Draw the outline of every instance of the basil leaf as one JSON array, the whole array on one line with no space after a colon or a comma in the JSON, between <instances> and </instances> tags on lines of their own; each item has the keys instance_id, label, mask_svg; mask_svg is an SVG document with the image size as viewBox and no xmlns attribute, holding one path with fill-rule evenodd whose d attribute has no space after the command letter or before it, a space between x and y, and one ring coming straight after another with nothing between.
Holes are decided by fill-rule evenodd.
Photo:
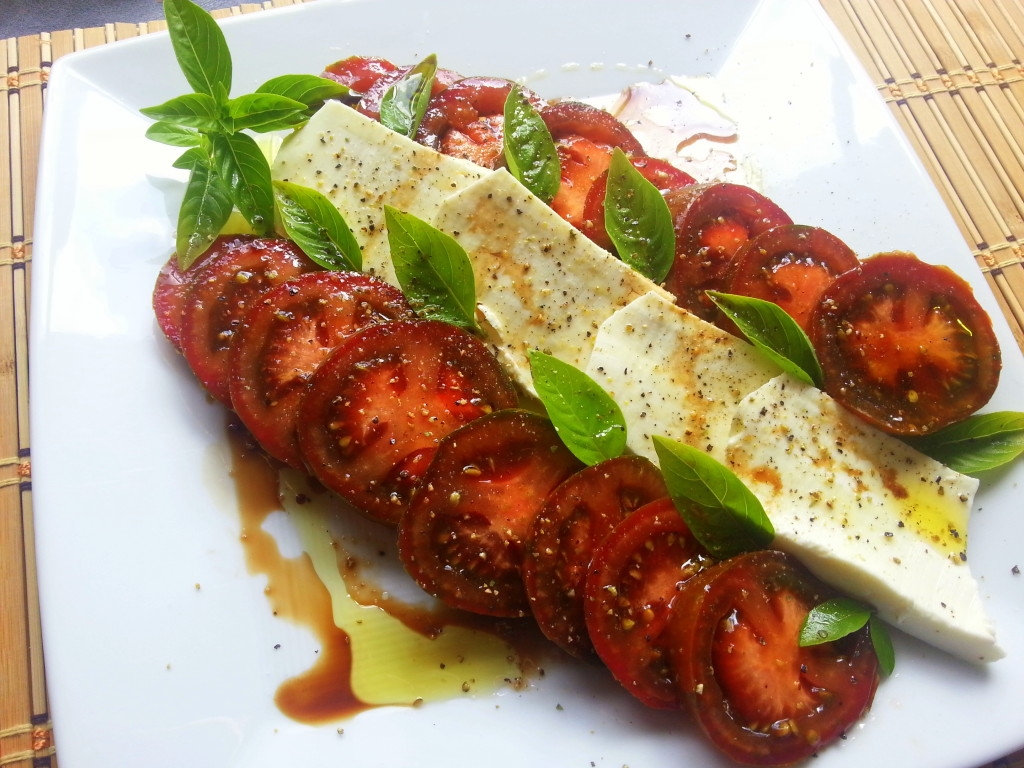
<instances>
[{"instance_id":1,"label":"basil leaf","mask_svg":"<svg viewBox=\"0 0 1024 768\"><path fill-rule=\"evenodd\" d=\"M895 651L891 638L885 624L876 617L872 617L869 622L869 631L873 646L882 672L884 676L891 676L895 668Z\"/></svg>"},{"instance_id":2,"label":"basil leaf","mask_svg":"<svg viewBox=\"0 0 1024 768\"><path fill-rule=\"evenodd\" d=\"M148 139L171 146L186 147L200 146L201 138L196 130L166 122L156 122L147 129L145 135Z\"/></svg>"},{"instance_id":3,"label":"basil leaf","mask_svg":"<svg viewBox=\"0 0 1024 768\"><path fill-rule=\"evenodd\" d=\"M411 302L427 316L474 330L479 330L475 317L475 280L471 264L465 250L453 238L414 216L385 205L385 219L392 260L399 284Z\"/></svg>"},{"instance_id":4,"label":"basil leaf","mask_svg":"<svg viewBox=\"0 0 1024 768\"><path fill-rule=\"evenodd\" d=\"M176 249L179 268L184 271L211 245L232 212L232 203L230 190L206 162L196 161L192 168L179 213L176 234Z\"/></svg>"},{"instance_id":5,"label":"basil leaf","mask_svg":"<svg viewBox=\"0 0 1024 768\"><path fill-rule=\"evenodd\" d=\"M577 458L591 466L622 454L626 443L626 424L619 406L600 386L584 372L551 356L536 350L531 350L529 356L534 385L552 423L562 441Z\"/></svg>"},{"instance_id":6,"label":"basil leaf","mask_svg":"<svg viewBox=\"0 0 1024 768\"><path fill-rule=\"evenodd\" d=\"M357 271L362 269L362 257L360 248L342 215L328 199L318 191L289 182L275 181L273 185L286 233L314 261L327 269Z\"/></svg>"},{"instance_id":7,"label":"basil leaf","mask_svg":"<svg viewBox=\"0 0 1024 768\"><path fill-rule=\"evenodd\" d=\"M929 436L907 439L909 444L923 453L957 471L966 474L974 474L999 467L1016 459L1024 452L1024 413L1006 411L971 416L962 421L944 428Z\"/></svg>"},{"instance_id":8,"label":"basil leaf","mask_svg":"<svg viewBox=\"0 0 1024 768\"><path fill-rule=\"evenodd\" d=\"M253 93L241 96L230 100L227 105L227 121L232 132L238 132L249 129L258 132L267 132L292 127L306 119L305 104L288 97L274 94Z\"/></svg>"},{"instance_id":9,"label":"basil leaf","mask_svg":"<svg viewBox=\"0 0 1024 768\"><path fill-rule=\"evenodd\" d=\"M257 88L255 93L277 95L286 97L305 105L307 114L327 100L346 96L350 90L347 86L333 80L317 76L300 74L298 75L283 75L272 79Z\"/></svg>"},{"instance_id":10,"label":"basil leaf","mask_svg":"<svg viewBox=\"0 0 1024 768\"><path fill-rule=\"evenodd\" d=\"M201 145L191 148L178 157L172 164L174 168L191 171L197 166L210 167L210 153L202 145L207 143L201 139Z\"/></svg>"},{"instance_id":11,"label":"basil leaf","mask_svg":"<svg viewBox=\"0 0 1024 768\"><path fill-rule=\"evenodd\" d=\"M762 549L770 545L774 537L774 529L757 498L734 473L709 455L697 449L661 436L654 436L653 440L665 480L674 503L695 536L714 557L722 559L744 552Z\"/></svg>"},{"instance_id":12,"label":"basil leaf","mask_svg":"<svg viewBox=\"0 0 1024 768\"><path fill-rule=\"evenodd\" d=\"M220 107L214 98L206 94L192 93L175 97L159 105L139 109L142 114L157 121L196 129L207 132L222 131Z\"/></svg>"},{"instance_id":13,"label":"basil leaf","mask_svg":"<svg viewBox=\"0 0 1024 768\"><path fill-rule=\"evenodd\" d=\"M274 221L274 201L269 164L254 139L244 134L219 134L212 138L214 166L217 173L230 190L232 200L235 206L257 234L265 234L272 229Z\"/></svg>"},{"instance_id":14,"label":"basil leaf","mask_svg":"<svg viewBox=\"0 0 1024 768\"><path fill-rule=\"evenodd\" d=\"M675 234L670 210L660 191L635 168L621 149L615 147L608 172L607 189L604 204L604 221L606 230L621 260L649 279L660 283L666 278L675 258Z\"/></svg>"},{"instance_id":15,"label":"basil leaf","mask_svg":"<svg viewBox=\"0 0 1024 768\"><path fill-rule=\"evenodd\" d=\"M508 168L512 175L532 193L546 203L550 203L558 191L561 181L561 167L556 147L549 130L539 113L526 97L521 88L515 87L510 90L504 105L503 152Z\"/></svg>"},{"instance_id":16,"label":"basil leaf","mask_svg":"<svg viewBox=\"0 0 1024 768\"><path fill-rule=\"evenodd\" d=\"M803 647L816 645L834 641L860 630L866 625L871 617L871 610L850 598L834 598L812 608L805 619L800 631L799 644Z\"/></svg>"},{"instance_id":17,"label":"basil leaf","mask_svg":"<svg viewBox=\"0 0 1024 768\"><path fill-rule=\"evenodd\" d=\"M232 64L229 50L222 31L217 23L204 9L188 0L164 0L164 12L173 49L180 67L186 79L195 92L221 100L231 91Z\"/></svg>"},{"instance_id":18,"label":"basil leaf","mask_svg":"<svg viewBox=\"0 0 1024 768\"><path fill-rule=\"evenodd\" d=\"M411 138L416 135L430 98L437 67L437 60L435 54L431 54L410 69L403 78L391 86L383 96L380 106L380 123L398 133Z\"/></svg>"},{"instance_id":19,"label":"basil leaf","mask_svg":"<svg viewBox=\"0 0 1024 768\"><path fill-rule=\"evenodd\" d=\"M760 299L712 291L706 293L747 337L753 345L786 372L807 384L821 388L823 376L820 366L810 340L793 318L776 304Z\"/></svg>"}]
</instances>

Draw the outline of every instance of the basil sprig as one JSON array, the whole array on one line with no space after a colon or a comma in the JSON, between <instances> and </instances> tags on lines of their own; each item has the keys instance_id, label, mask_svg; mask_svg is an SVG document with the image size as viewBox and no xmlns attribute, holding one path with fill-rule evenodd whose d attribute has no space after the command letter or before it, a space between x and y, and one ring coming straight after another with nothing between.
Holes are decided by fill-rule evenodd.
<instances>
[{"instance_id":1,"label":"basil sprig","mask_svg":"<svg viewBox=\"0 0 1024 768\"><path fill-rule=\"evenodd\" d=\"M620 259L649 279L659 283L665 279L675 259L675 234L670 210L661 192L635 168L621 149L614 148L609 169L604 204L604 222L607 233Z\"/></svg>"},{"instance_id":2,"label":"basil sprig","mask_svg":"<svg viewBox=\"0 0 1024 768\"><path fill-rule=\"evenodd\" d=\"M503 153L510 173L532 193L546 203L550 203L557 193L561 182L561 168L556 146L547 125L521 88L513 87L508 94L504 106L503 141Z\"/></svg>"},{"instance_id":3,"label":"basil sprig","mask_svg":"<svg viewBox=\"0 0 1024 768\"><path fill-rule=\"evenodd\" d=\"M385 222L392 260L398 282L414 307L426 316L479 332L475 314L476 289L472 265L466 252L455 239L415 216L385 205Z\"/></svg>"},{"instance_id":4,"label":"basil sprig","mask_svg":"<svg viewBox=\"0 0 1024 768\"><path fill-rule=\"evenodd\" d=\"M799 641L801 647L817 645L838 640L862 629L865 625L869 626L870 637L883 674L887 676L893 673L895 666L895 653L891 639L883 622L873 615L870 609L858 602L849 598L842 597L826 601L811 609L801 627Z\"/></svg>"},{"instance_id":5,"label":"basil sprig","mask_svg":"<svg viewBox=\"0 0 1024 768\"><path fill-rule=\"evenodd\" d=\"M534 386L560 439L578 459L591 466L621 455L626 445L626 422L618 404L591 377L573 366L538 350L531 350L529 356Z\"/></svg>"},{"instance_id":6,"label":"basil sprig","mask_svg":"<svg viewBox=\"0 0 1024 768\"><path fill-rule=\"evenodd\" d=\"M382 98L379 111L381 124L406 137L415 137L425 113L431 94L437 68L436 55L430 54L406 73L399 81L389 87Z\"/></svg>"},{"instance_id":7,"label":"basil sprig","mask_svg":"<svg viewBox=\"0 0 1024 768\"><path fill-rule=\"evenodd\" d=\"M653 440L663 475L673 502L696 538L715 558L724 559L744 552L762 549L770 545L774 537L774 528L758 499L732 471L704 452L661 436L654 436Z\"/></svg>"},{"instance_id":8,"label":"basil sprig","mask_svg":"<svg viewBox=\"0 0 1024 768\"><path fill-rule=\"evenodd\" d=\"M190 171L176 226L176 250L180 268L187 269L210 245L236 207L256 234L267 234L274 225L274 200L269 163L253 139L241 131L269 132L301 124L325 99L345 94L348 88L332 81L309 75L289 75L272 79L251 94L231 98L232 66L230 52L221 28L207 12L189 0L164 0L164 11L175 56L192 92L139 111L156 121L145 133L150 139L187 150L173 165Z\"/></svg>"},{"instance_id":9,"label":"basil sprig","mask_svg":"<svg viewBox=\"0 0 1024 768\"><path fill-rule=\"evenodd\" d=\"M971 475L990 470L1011 462L1024 454L1024 413L1003 411L974 415L960 422L944 428L931 435L906 440L910 445L925 454L957 471Z\"/></svg>"}]
</instances>

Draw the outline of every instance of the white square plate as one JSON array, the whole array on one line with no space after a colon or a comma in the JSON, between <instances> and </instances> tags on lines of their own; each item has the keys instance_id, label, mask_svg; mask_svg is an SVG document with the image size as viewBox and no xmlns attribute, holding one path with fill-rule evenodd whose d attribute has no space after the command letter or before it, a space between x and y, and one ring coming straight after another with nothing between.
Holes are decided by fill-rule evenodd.
<instances>
[{"instance_id":1,"label":"white square plate","mask_svg":"<svg viewBox=\"0 0 1024 768\"><path fill-rule=\"evenodd\" d=\"M172 247L172 225L183 181L169 166L177 152L142 137L148 122L136 111L187 90L163 34L67 56L55 65L48 95L35 241L31 364L34 489L47 670L60 763L67 768L122 766L439 765L644 767L723 764L680 714L646 711L594 669L564 659L525 689L410 707L378 707L343 722L316 727L289 721L273 704L276 687L308 666L316 644L303 630L273 616L259 576L249 575L243 553L221 409L209 403L159 333L149 305L153 281ZM1002 384L989 409L1019 409L1024 380L1022 358L986 285L934 188L863 73L814 0L624 2L613 0L424 3L411 0L324 1L241 17L224 23L235 64L235 94L284 72L317 72L330 61L358 52L410 63L436 51L442 64L465 73L521 77L545 96L595 96L668 75L716 75L763 177L763 188L799 222L825 226L863 255L900 248L952 266L969 280L997 322L1006 360ZM1024 689L1024 578L1011 572L1024 562L1024 524L1019 498L1024 462L984 480L971 530L970 556L1007 657L983 669L965 664L898 635L898 672L882 684L867 720L814 762L821 768L893 764L967 768L1024 745L1019 693Z\"/></svg>"}]
</instances>

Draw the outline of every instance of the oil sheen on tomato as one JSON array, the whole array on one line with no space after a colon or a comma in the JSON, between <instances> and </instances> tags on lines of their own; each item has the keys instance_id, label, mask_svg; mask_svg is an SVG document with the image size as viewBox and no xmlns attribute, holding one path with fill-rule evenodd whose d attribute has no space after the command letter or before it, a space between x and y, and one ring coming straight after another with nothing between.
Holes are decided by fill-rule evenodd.
<instances>
[{"instance_id":1,"label":"oil sheen on tomato","mask_svg":"<svg viewBox=\"0 0 1024 768\"><path fill-rule=\"evenodd\" d=\"M398 600L363 576L364 564L348 551L342 538L329 532L338 520L337 497L308 489L306 477L292 470L281 471L250 445L239 429L231 428L232 469L241 521L241 536L248 570L267 577L266 593L273 615L309 629L321 645L313 667L279 685L274 703L288 718L305 723L330 723L374 706L419 704L524 685L533 663L529 649L542 643L510 626L429 605ZM301 542L303 556L287 557L264 524L274 513L287 515Z\"/></svg>"}]
</instances>

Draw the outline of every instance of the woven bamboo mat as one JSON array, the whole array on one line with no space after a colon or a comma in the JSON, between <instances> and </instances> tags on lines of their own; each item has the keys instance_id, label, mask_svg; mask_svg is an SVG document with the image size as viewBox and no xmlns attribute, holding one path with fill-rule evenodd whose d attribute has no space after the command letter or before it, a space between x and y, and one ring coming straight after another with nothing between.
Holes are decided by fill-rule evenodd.
<instances>
[{"instance_id":1,"label":"woven bamboo mat","mask_svg":"<svg viewBox=\"0 0 1024 768\"><path fill-rule=\"evenodd\" d=\"M999 301L1020 346L1024 346L1024 130L1024 9L1018 0L820 0L859 57L925 163ZM0 68L7 78L0 82L0 136L5 144L0 156L0 768L41 768L57 766L57 748L48 714L35 578L28 406L28 318L36 167L47 79L53 61L68 53L164 28L160 21L147 24L108 24L100 28L68 30L0 41ZM264 3L237 6L214 15L235 15L301 3L306 0L270 0ZM993 764L990 768L1024 768L1024 751Z\"/></svg>"}]
</instances>

